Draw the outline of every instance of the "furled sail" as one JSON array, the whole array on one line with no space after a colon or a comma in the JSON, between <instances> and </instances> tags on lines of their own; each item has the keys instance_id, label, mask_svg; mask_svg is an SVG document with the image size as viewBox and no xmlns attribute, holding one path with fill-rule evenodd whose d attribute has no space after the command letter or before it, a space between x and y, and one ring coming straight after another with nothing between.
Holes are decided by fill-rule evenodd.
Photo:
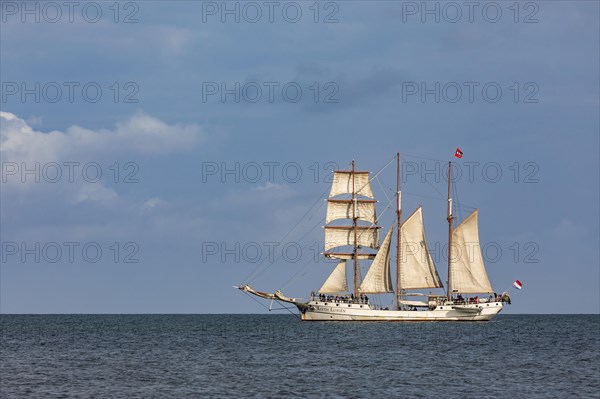
<instances>
[{"instance_id":1,"label":"furled sail","mask_svg":"<svg viewBox=\"0 0 600 399\"><path fill-rule=\"evenodd\" d=\"M346 261L342 260L336 267L319 290L320 293L332 294L335 293L343 293L348 291L346 273Z\"/></svg>"},{"instance_id":2,"label":"furled sail","mask_svg":"<svg viewBox=\"0 0 600 399\"><path fill-rule=\"evenodd\" d=\"M353 211L352 200L328 200L326 219L326 223L339 219L352 219L353 215ZM357 200L356 205L355 216L363 220L376 224L376 206L375 208L376 201L372 200Z\"/></svg>"},{"instance_id":3,"label":"furled sail","mask_svg":"<svg viewBox=\"0 0 600 399\"><path fill-rule=\"evenodd\" d=\"M390 245L392 234L392 228L390 228L385 238L362 283L359 289L360 293L388 293L393 291L390 269L390 259L389 255L390 251Z\"/></svg>"},{"instance_id":4,"label":"furled sail","mask_svg":"<svg viewBox=\"0 0 600 399\"><path fill-rule=\"evenodd\" d=\"M342 246L353 245L354 241L354 234L353 227L349 226L348 227L342 226L325 226L325 242L324 246L325 250ZM375 226L367 227L359 226L357 229L357 245L373 248L378 248L379 241L379 237L378 233L379 227L373 227Z\"/></svg>"},{"instance_id":5,"label":"furled sail","mask_svg":"<svg viewBox=\"0 0 600 399\"><path fill-rule=\"evenodd\" d=\"M327 258L334 259L347 260L354 259L354 255L351 253L326 252L322 254ZM357 256L358 259L369 260L373 260L376 256L376 254L360 253L358 253Z\"/></svg>"},{"instance_id":6,"label":"furled sail","mask_svg":"<svg viewBox=\"0 0 600 399\"><path fill-rule=\"evenodd\" d=\"M407 289L439 288L443 286L432 258L428 250L423 220L422 207L420 207L402 224L401 231L401 243L402 247L401 256L401 289Z\"/></svg>"},{"instance_id":7,"label":"furled sail","mask_svg":"<svg viewBox=\"0 0 600 399\"><path fill-rule=\"evenodd\" d=\"M352 171L334 171L331 190L329 196L330 198L341 194L351 194L353 191L353 186ZM370 183L369 176L369 172L358 172L354 171L354 192L358 195L364 196L369 198L373 198L373 194Z\"/></svg>"},{"instance_id":8,"label":"furled sail","mask_svg":"<svg viewBox=\"0 0 600 399\"><path fill-rule=\"evenodd\" d=\"M451 270L451 287L453 292L470 294L475 293L492 293L493 291L487 275L480 246L478 228L478 210L475 210L458 226L452 232L452 253L450 258Z\"/></svg>"}]
</instances>

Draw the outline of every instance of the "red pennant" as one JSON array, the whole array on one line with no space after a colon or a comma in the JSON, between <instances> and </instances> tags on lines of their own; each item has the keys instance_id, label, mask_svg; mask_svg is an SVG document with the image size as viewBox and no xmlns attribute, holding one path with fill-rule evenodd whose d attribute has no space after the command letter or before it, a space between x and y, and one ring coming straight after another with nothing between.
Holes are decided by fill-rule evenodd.
<instances>
[{"instance_id":1,"label":"red pennant","mask_svg":"<svg viewBox=\"0 0 600 399\"><path fill-rule=\"evenodd\" d=\"M463 152L458 148L457 147L454 155L457 158L462 158L463 154Z\"/></svg>"}]
</instances>

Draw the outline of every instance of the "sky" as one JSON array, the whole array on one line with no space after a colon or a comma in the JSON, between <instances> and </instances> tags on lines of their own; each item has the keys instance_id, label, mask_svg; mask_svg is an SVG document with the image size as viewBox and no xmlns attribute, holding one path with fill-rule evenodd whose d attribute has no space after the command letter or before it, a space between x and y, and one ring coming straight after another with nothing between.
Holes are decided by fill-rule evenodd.
<instances>
[{"instance_id":1,"label":"sky","mask_svg":"<svg viewBox=\"0 0 600 399\"><path fill-rule=\"evenodd\" d=\"M305 298L319 288L334 265L321 259L326 194L331 170L348 168L353 159L360 170L384 171L373 181L381 227L391 226L394 215L388 201L395 191L394 154L401 152L403 207L406 216L422 204L429 245L443 281L446 277L445 167L451 158L456 164L455 214L459 220L479 208L479 234L493 288L502 293L518 278L523 284L505 313L600 313L599 154L600 150L599 3L594 1L470 2L342 1L252 2L151 1L93 2L2 2L0 29L0 151L2 170L0 197L1 224L0 303L1 313L264 313L267 309L232 287L250 281L256 289ZM465 153L461 159L452 158L457 146Z\"/></svg>"}]
</instances>

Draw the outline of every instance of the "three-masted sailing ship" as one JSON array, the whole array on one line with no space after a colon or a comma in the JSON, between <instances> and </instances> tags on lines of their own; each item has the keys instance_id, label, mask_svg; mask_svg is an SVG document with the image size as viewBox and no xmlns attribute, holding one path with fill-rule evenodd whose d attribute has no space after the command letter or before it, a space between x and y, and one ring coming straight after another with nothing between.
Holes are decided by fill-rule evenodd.
<instances>
[{"instance_id":1,"label":"three-masted sailing ship","mask_svg":"<svg viewBox=\"0 0 600 399\"><path fill-rule=\"evenodd\" d=\"M511 302L507 294L498 296L494 293L486 271L479 241L477 208L455 227L450 186L452 163L448 163L448 197L447 202L448 242L448 278L445 294L426 294L410 291L444 288L427 245L422 206L418 207L406 220L402 221L402 194L400 188L400 155L397 154L396 222L388 230L381 245L379 239L381 226L377 226L376 203L371 186L370 172L356 170L353 160L351 170L334 170L331 189L327 201L327 210L324 229L325 235L324 256L338 261L332 272L317 292L313 292L307 301L287 297L279 290L273 294L255 290L247 284L236 287L250 294L263 298L293 304L299 309L302 320L339 321L488 321L502 310L504 302ZM386 308L374 305L367 295L395 293L394 306ZM395 288L392 280L391 259L390 254L393 235L396 239ZM371 265L361 282L360 262L371 260ZM352 290L348 288L347 269L350 263L353 271ZM339 248L353 248L345 252Z\"/></svg>"}]
</instances>

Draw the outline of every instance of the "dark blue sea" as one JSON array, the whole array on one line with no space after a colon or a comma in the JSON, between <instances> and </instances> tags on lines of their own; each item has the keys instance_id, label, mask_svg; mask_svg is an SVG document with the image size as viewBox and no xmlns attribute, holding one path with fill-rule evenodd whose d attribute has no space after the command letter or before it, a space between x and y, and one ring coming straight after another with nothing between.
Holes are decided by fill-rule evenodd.
<instances>
[{"instance_id":1,"label":"dark blue sea","mask_svg":"<svg viewBox=\"0 0 600 399\"><path fill-rule=\"evenodd\" d=\"M483 398L535 398L600 398L600 315L501 315L488 323L385 323L301 322L293 315L1 315L0 398L228 398L272 398L295 397L322 398L402 398L406 397Z\"/></svg>"}]
</instances>

